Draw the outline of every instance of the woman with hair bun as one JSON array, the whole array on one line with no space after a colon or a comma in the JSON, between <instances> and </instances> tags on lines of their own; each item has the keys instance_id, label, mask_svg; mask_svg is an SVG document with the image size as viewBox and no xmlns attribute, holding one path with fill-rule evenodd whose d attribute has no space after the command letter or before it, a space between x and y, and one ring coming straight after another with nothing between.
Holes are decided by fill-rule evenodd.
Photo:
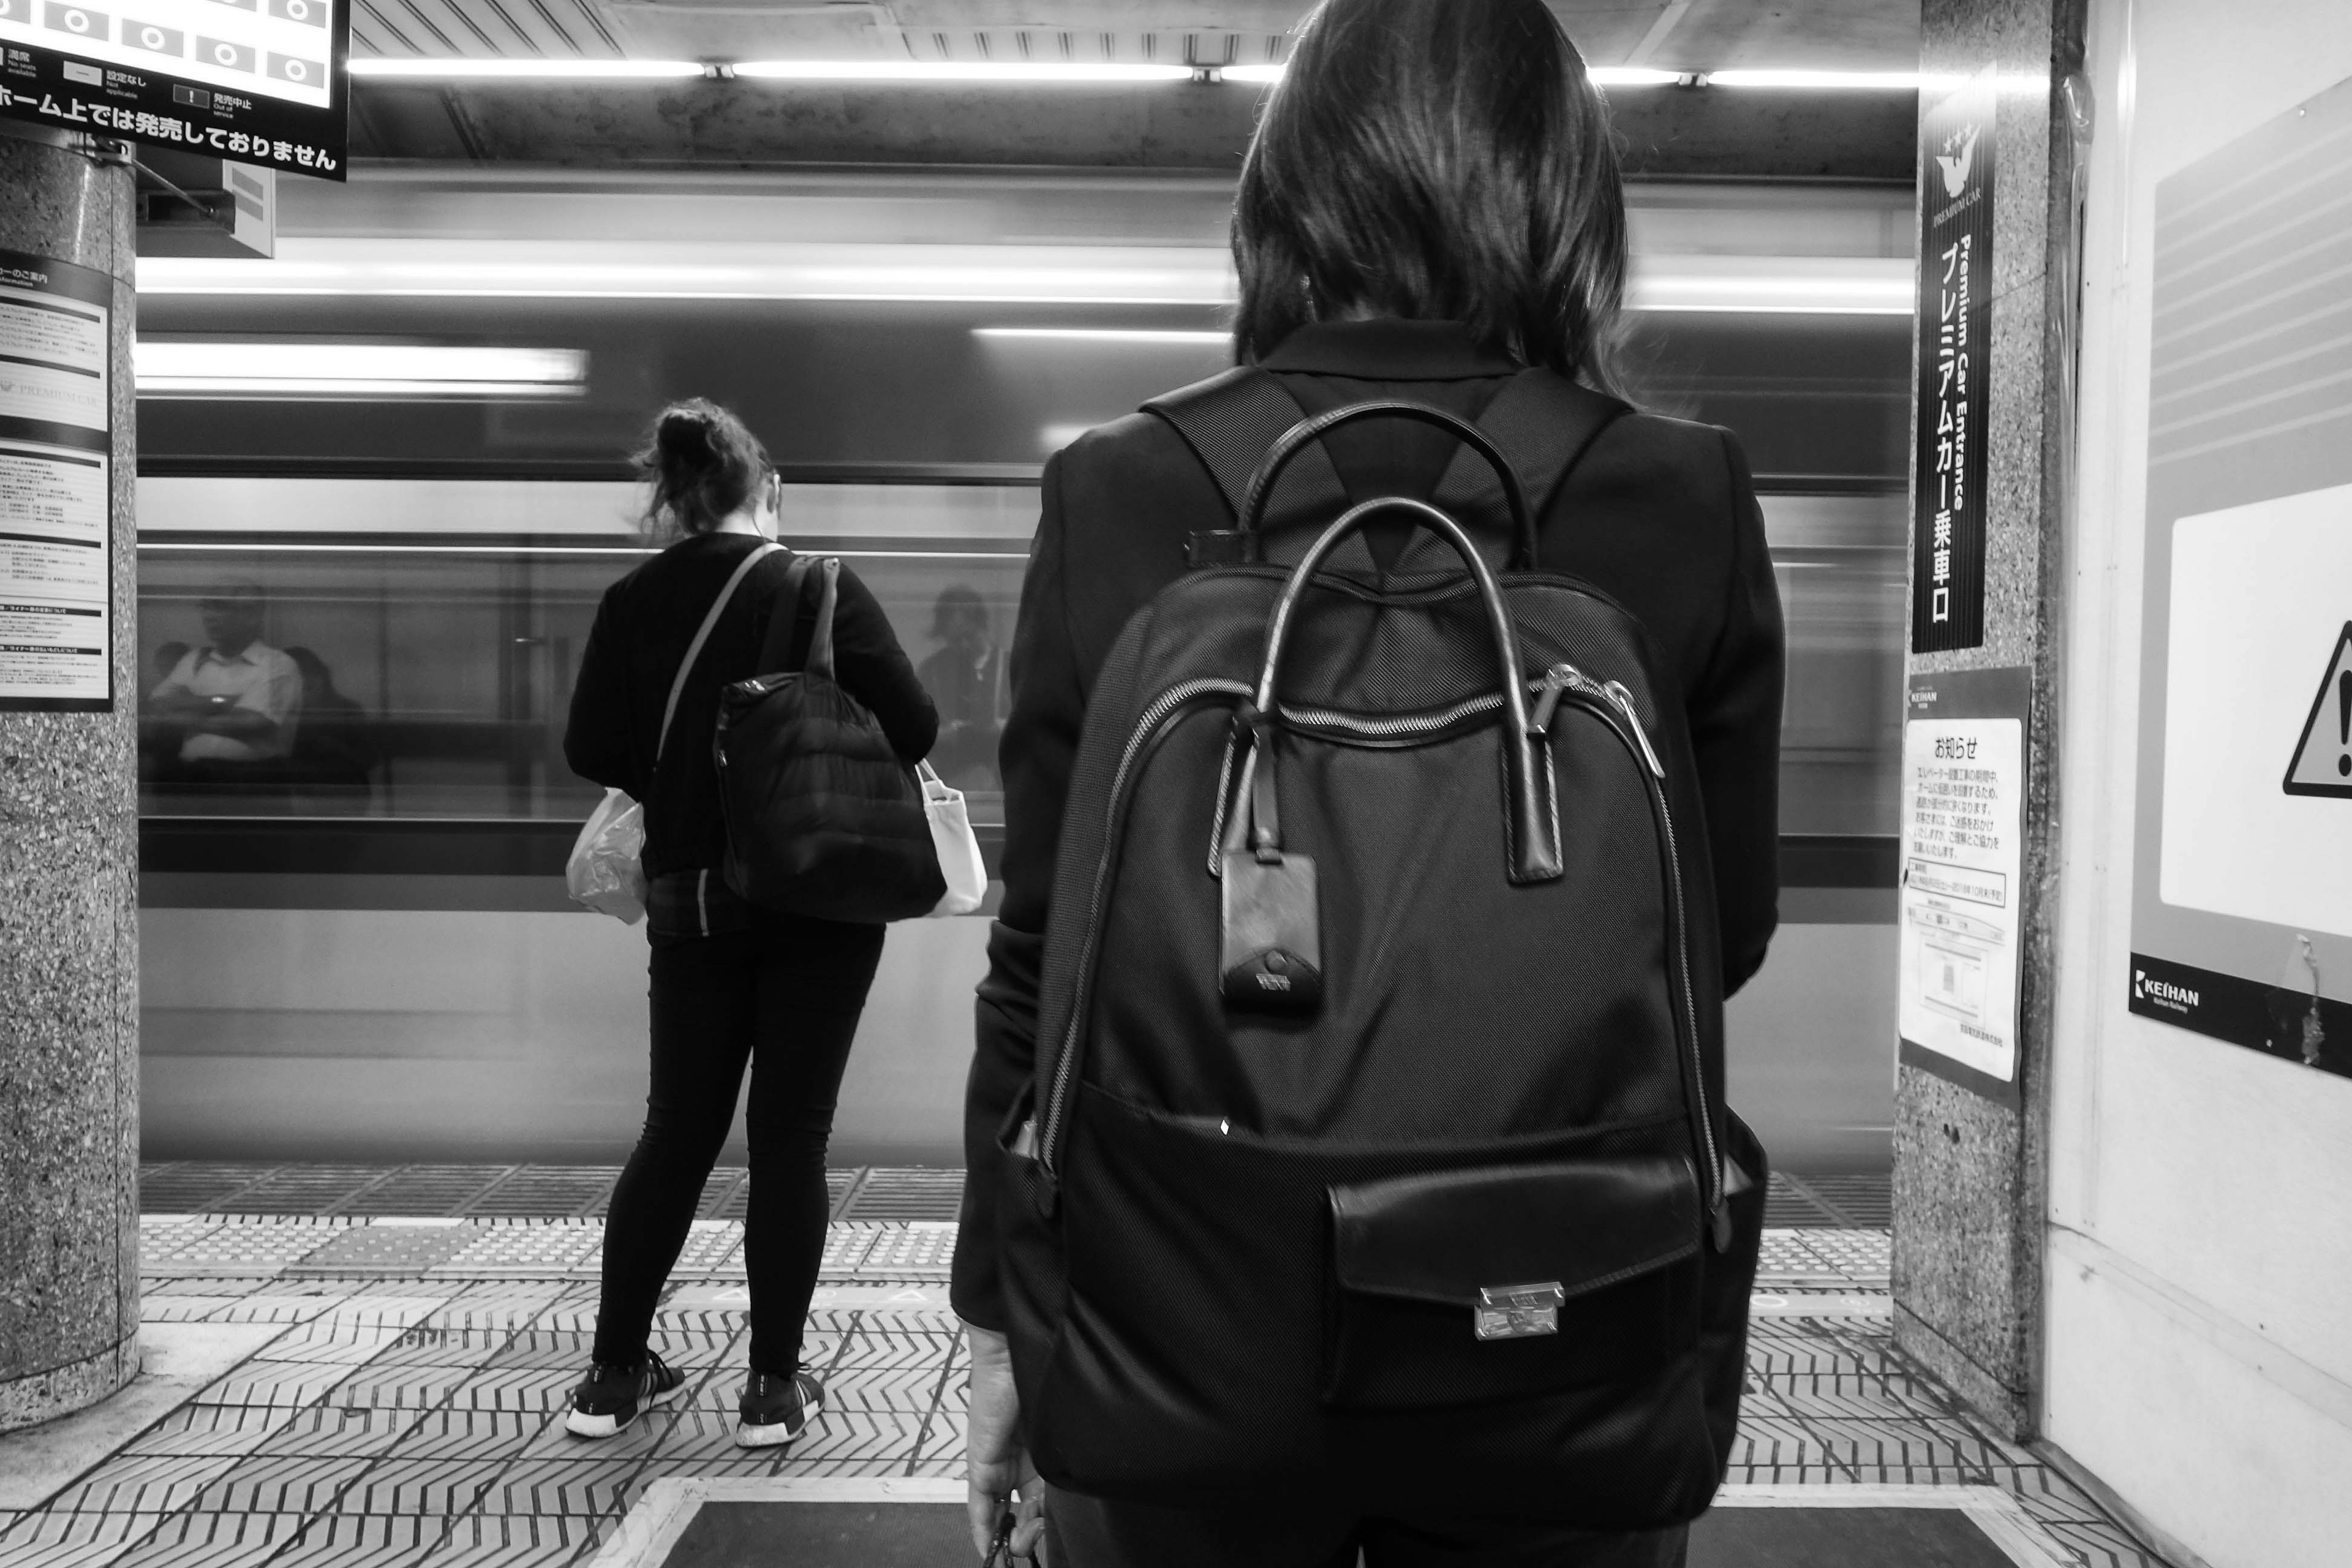
<instances>
[{"instance_id":1,"label":"woman with hair bun","mask_svg":"<svg viewBox=\"0 0 2352 1568\"><path fill-rule=\"evenodd\" d=\"M1410 400L1476 423L1516 386L1549 422L1518 434L1561 474L1537 514L1537 566L1598 586L1644 625L1664 692L1679 692L1698 774L1727 993L1757 971L1777 921L1777 787L1784 644L1775 579L1748 463L1730 432L1628 408L1610 363L1628 264L1622 190L1604 101L1544 0L1324 0L1302 24L1242 170L1232 225L1240 288L1234 356L1284 425L1362 403ZM1215 390L1196 388L1085 435L1049 462L1011 659L1011 706L1001 745L1006 821L1002 907L980 995L966 1113L967 1181L952 1297L971 1343L968 1501L978 1552L1007 1534L1016 1555L1045 1547L1055 1568L1452 1564L1670 1568L1685 1561L1685 1529L1565 1529L1531 1497L1524 1517L1465 1517L1436 1490L1376 1493L1341 1460L1325 1458L1310 1481L1175 1496L1178 1484L1108 1498L1043 1486L1027 1444L1011 1331L1103 1287L1099 1237L1066 1219L1066 1277L1052 1277L1003 1244L1023 1203L1014 1108L1036 1068L1045 941L1059 841L1090 691L1129 617L1185 571L1192 546L1232 538L1235 514L1208 462L1253 460L1266 444L1210 441L1156 411ZM1460 447L1445 430L1386 418L1335 428L1321 445L1350 500L1433 497ZM1143 1363L1070 1329L1030 1366L1032 1398L1067 1365L1118 1387L1151 1386L1175 1409L1219 1411L1200 1391L1231 1369ZM1412 523L1371 522L1360 573L1412 573ZM1219 1131L1277 1140L1246 1113L1255 1086L1242 1082ZM1203 1309L1217 1300L1172 1262L1162 1277L1170 1296ZM1097 1016L1118 1017L1121 976L1106 972L1087 995ZM1115 1426L1093 1444L1157 1484L1142 1456L1118 1454ZM1533 1405L1507 1403L1494 1416L1534 1430ZM1630 1421L1622 1439L1629 1467L1648 1463ZM1392 1442L1415 1444L1414 1422L1397 1416ZM1224 1382L1218 1397L1244 1405L1253 1391ZM1321 1303L1283 1302L1303 1323Z\"/></svg>"},{"instance_id":2,"label":"woman with hair bun","mask_svg":"<svg viewBox=\"0 0 2352 1568\"><path fill-rule=\"evenodd\" d=\"M713 744L722 686L770 671L756 668L772 616L781 612L792 551L772 547L782 487L760 442L730 410L698 398L667 407L635 463L649 486L648 531L678 539L605 592L583 656L564 737L567 762L582 778L626 791L644 805L651 986L651 1079L645 1128L609 1204L593 1364L572 1394L564 1424L577 1437L608 1437L681 1387L685 1377L648 1346L654 1311L730 1129L747 1063L753 1073L745 1118L752 1180L744 1247L751 1300L749 1375L740 1402L739 1446L760 1448L791 1443L823 1404L823 1386L798 1359L828 1222L825 1150L846 1058L883 944L884 928L770 912L735 899L719 874L727 846ZM896 752L910 766L929 753L939 730L935 710L872 593L845 566L838 577L834 652L838 683L875 713ZM664 710L698 629L740 568L764 552L742 576L687 676L663 744ZM802 605L789 667L798 668L809 651L815 605Z\"/></svg>"}]
</instances>

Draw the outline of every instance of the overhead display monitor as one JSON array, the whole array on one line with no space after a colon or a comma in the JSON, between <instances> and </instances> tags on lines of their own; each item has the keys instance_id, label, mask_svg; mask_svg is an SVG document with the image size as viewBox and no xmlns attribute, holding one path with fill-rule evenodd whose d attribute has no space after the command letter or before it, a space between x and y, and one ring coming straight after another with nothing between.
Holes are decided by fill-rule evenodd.
<instances>
[{"instance_id":1,"label":"overhead display monitor","mask_svg":"<svg viewBox=\"0 0 2352 1568\"><path fill-rule=\"evenodd\" d=\"M346 177L348 0L0 0L0 113L9 118L337 180Z\"/></svg>"}]
</instances>

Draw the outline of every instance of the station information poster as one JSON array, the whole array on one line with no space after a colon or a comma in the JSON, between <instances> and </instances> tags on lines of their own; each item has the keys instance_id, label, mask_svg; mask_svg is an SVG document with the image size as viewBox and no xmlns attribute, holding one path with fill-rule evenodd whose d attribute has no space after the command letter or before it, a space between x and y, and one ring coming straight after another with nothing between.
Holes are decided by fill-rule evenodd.
<instances>
[{"instance_id":1,"label":"station information poster","mask_svg":"<svg viewBox=\"0 0 2352 1568\"><path fill-rule=\"evenodd\" d=\"M58 128L182 149L224 159L338 180L346 177L348 0L0 0L0 115Z\"/></svg>"},{"instance_id":2,"label":"station information poster","mask_svg":"<svg viewBox=\"0 0 2352 1568\"><path fill-rule=\"evenodd\" d=\"M110 501L111 447L109 353L112 279L103 273L37 256L0 248L0 710L110 710L113 705L110 657L111 550Z\"/></svg>"},{"instance_id":3,"label":"station information poster","mask_svg":"<svg viewBox=\"0 0 2352 1568\"><path fill-rule=\"evenodd\" d=\"M1917 337L1915 351L1916 437L1913 479L1912 652L1923 653L1979 647L1983 634L1994 197L1996 78L1990 68L1925 111L1920 121Z\"/></svg>"},{"instance_id":4,"label":"station information poster","mask_svg":"<svg viewBox=\"0 0 2352 1568\"><path fill-rule=\"evenodd\" d=\"M2294 1068L2352 1076L2352 304L2337 277L2352 245L2352 205L2310 195L2341 182L2342 149L2352 142L2352 81L2296 108L2158 183L2152 265L2157 329L2153 338L2131 956L2124 990L2130 1012L2256 1051Z\"/></svg>"},{"instance_id":5,"label":"station information poster","mask_svg":"<svg viewBox=\"0 0 2352 1568\"><path fill-rule=\"evenodd\" d=\"M2026 669L2006 668L1912 676L1908 685L1902 771L1898 1027L1901 1060L2013 1107L2020 1102L2017 1079L2026 731L2032 689Z\"/></svg>"}]
</instances>

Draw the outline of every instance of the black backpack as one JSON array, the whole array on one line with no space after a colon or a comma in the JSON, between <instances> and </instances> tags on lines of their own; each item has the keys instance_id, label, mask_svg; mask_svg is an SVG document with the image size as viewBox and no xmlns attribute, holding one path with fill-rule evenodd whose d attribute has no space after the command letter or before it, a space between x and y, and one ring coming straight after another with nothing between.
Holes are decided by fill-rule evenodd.
<instances>
[{"instance_id":1,"label":"black backpack","mask_svg":"<svg viewBox=\"0 0 2352 1568\"><path fill-rule=\"evenodd\" d=\"M762 909L841 921L878 923L926 915L947 893L919 779L895 752L874 714L834 679L833 628L839 562L802 557L791 564L762 647L760 668L772 672L723 687L713 742L727 834L724 880L739 897ZM814 567L822 570L822 597L803 669L784 670L808 575Z\"/></svg>"},{"instance_id":2,"label":"black backpack","mask_svg":"<svg viewBox=\"0 0 2352 1568\"><path fill-rule=\"evenodd\" d=\"M1201 1506L1224 1495L1351 1499L1364 1512L1528 1519L1606 1531L1659 1528L1699 1515L1721 1479L1738 1416L1748 1299L1761 1227L1762 1152L1723 1108L1718 937L1704 822L1678 692L1658 686L1643 626L1597 589L1537 568L1534 510L1621 405L1540 371L1508 383L1476 426L1412 403L1364 404L1306 420L1274 378L1245 369L1157 405L1219 478L1238 525L1193 536L1194 570L1135 614L1093 686L1066 807L1044 958L1035 1079L1007 1123L1000 1245L1028 1450L1046 1479L1087 1495ZM1347 508L1319 437L1375 416L1441 425L1465 443L1433 504L1391 498ZM1292 514L1327 523L1294 565L1265 562L1262 522L1277 478L1301 455L1314 472ZM1388 574L1351 543L1365 521L1402 514L1426 531ZM1513 529L1507 571L1496 574L1457 518L1500 500Z\"/></svg>"}]
</instances>

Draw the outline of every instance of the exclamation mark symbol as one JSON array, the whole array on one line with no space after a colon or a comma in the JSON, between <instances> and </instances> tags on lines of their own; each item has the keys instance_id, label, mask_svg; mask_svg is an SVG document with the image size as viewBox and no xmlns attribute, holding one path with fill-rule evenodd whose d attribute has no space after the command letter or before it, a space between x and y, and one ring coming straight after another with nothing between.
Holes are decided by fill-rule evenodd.
<instances>
[{"instance_id":1,"label":"exclamation mark symbol","mask_svg":"<svg viewBox=\"0 0 2352 1568\"><path fill-rule=\"evenodd\" d=\"M2339 755L2338 769L2339 776L2352 777L2352 668L2340 673L2338 684L2340 741L2345 748L2345 754Z\"/></svg>"}]
</instances>

